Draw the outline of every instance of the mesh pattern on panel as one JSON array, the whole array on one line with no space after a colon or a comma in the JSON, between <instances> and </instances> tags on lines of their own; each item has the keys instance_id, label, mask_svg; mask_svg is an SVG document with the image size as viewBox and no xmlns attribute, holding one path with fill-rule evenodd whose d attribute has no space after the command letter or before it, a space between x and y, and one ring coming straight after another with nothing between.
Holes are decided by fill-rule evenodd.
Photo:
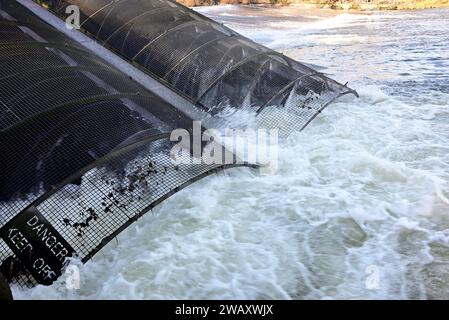
<instances>
[{"instance_id":1,"label":"mesh pattern on panel","mask_svg":"<svg viewBox=\"0 0 449 320\"><path fill-rule=\"evenodd\" d=\"M52 276L41 255L50 260L58 258L65 246L70 247L81 260L87 261L103 246L131 223L172 194L204 176L234 165L206 164L193 165L189 155L183 155L185 161L175 165L170 155L174 142L169 141L169 133L176 128L191 130L192 120L153 93L144 88L107 63L43 22L13 0L2 0L0 20L0 160L1 166L0 188L0 270L10 282L29 287L38 283L49 284L61 274L59 269ZM113 29L103 29L99 34L112 35ZM46 252L36 250L40 245L48 247ZM45 271L52 281L43 282ZM96 12L104 6L98 1L99 8L91 8ZM21 253L29 249L29 259ZM36 224L39 219L45 222L45 226ZM64 238L58 242L49 239L59 239L54 234ZM151 53L146 51L145 56L150 59Z\"/></svg>"},{"instance_id":2,"label":"mesh pattern on panel","mask_svg":"<svg viewBox=\"0 0 449 320\"><path fill-rule=\"evenodd\" d=\"M153 77L192 101L199 107L211 112L218 121L221 116L223 107L245 109L257 115L262 107L264 120L270 118L278 124L281 131L286 135L295 130L301 130L330 102L342 95L349 93L358 94L353 90L336 82L300 63L260 45L213 21L204 16L170 0L137 0L129 1L101 0L38 0L47 4L51 10L63 17L67 5L78 5L81 11L81 25L83 30L111 49L117 52L128 60L140 66ZM283 95L292 96L303 95L303 98L289 99L289 105L292 111L289 122L276 121L279 111L272 107L278 106L283 109L283 104L275 105ZM307 90L296 90L298 86L304 86L307 82L300 79L305 75L315 74ZM306 101L312 93L315 97L314 103L316 107L308 109L309 105ZM259 121L259 125L264 125L266 121ZM292 82L296 81L301 83L297 86ZM302 112L305 107L310 112ZM271 108L265 108L268 102Z\"/></svg>"}]
</instances>

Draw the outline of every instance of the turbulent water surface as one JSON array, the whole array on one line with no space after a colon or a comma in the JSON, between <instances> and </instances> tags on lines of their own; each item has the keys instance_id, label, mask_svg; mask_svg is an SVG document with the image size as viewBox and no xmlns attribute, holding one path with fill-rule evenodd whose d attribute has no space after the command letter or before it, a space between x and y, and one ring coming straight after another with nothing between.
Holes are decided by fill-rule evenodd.
<instances>
[{"instance_id":1,"label":"turbulent water surface","mask_svg":"<svg viewBox=\"0 0 449 320\"><path fill-rule=\"evenodd\" d=\"M40 286L30 290L14 288L15 298L200 298L275 299L352 298L449 298L449 32L449 10L358 13L334 13L326 11L304 11L300 8L266 9L229 6L197 9L251 38L298 60L319 66L321 71L342 82L348 81L360 94L359 100L348 96L333 104L304 131L293 135L281 146L279 171L272 175L262 175L247 169L235 169L205 179L178 193L124 232L81 269L81 289L76 291L66 290L64 278L51 287Z\"/></svg>"}]
</instances>

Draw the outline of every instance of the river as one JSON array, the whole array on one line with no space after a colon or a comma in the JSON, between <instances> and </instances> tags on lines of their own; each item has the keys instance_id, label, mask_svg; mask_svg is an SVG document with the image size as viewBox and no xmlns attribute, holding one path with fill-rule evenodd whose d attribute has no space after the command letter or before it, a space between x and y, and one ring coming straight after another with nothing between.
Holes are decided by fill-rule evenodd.
<instances>
[{"instance_id":1,"label":"river","mask_svg":"<svg viewBox=\"0 0 449 320\"><path fill-rule=\"evenodd\" d=\"M80 290L66 290L64 277L51 287L39 286L30 290L13 289L16 298L51 299L126 299L392 299L449 299L449 9L360 13L305 9L301 7L269 8L222 6L198 8L199 12L223 23L250 38L300 61L314 64L323 72L357 90L361 98L346 96L330 106L302 132L294 134L281 145L279 170L273 175L262 175L244 168L234 169L205 179L176 194L121 234L80 270Z\"/></svg>"}]
</instances>

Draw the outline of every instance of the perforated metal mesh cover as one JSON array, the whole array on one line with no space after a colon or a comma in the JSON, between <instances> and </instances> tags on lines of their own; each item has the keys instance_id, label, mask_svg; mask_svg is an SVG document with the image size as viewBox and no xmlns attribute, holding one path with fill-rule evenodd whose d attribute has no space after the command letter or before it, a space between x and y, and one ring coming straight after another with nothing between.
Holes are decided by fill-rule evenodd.
<instances>
[{"instance_id":1,"label":"perforated metal mesh cover","mask_svg":"<svg viewBox=\"0 0 449 320\"><path fill-rule=\"evenodd\" d=\"M44 4L61 17L65 18L67 5L77 5L81 12L80 23L82 30L103 44L139 66L155 78L194 102L198 107L207 110L219 121L224 108L233 108L256 113L262 117L261 126L272 126L271 120L276 120L280 111L291 118L286 127L279 124L286 135L294 130L301 130L331 102L342 95L350 93L357 95L355 91L292 59L251 41L226 27L211 20L206 17L170 0L35 0Z\"/></svg>"},{"instance_id":2,"label":"perforated metal mesh cover","mask_svg":"<svg viewBox=\"0 0 449 320\"><path fill-rule=\"evenodd\" d=\"M166 198L191 183L207 175L238 164L221 165L191 164L191 155L183 155L185 164L174 164L169 155L174 143L169 140L169 131L178 128L191 129L192 120L151 92L142 87L107 63L58 32L12 0L2 0L0 10L0 231L16 218L31 210L40 213L65 240L80 259L86 261L124 228ZM18 253L18 237L11 240L17 245L14 250L2 230L0 242L0 271L11 281L27 287L40 281L36 274ZM61 272L56 271L45 284L50 284Z\"/></svg>"}]
</instances>

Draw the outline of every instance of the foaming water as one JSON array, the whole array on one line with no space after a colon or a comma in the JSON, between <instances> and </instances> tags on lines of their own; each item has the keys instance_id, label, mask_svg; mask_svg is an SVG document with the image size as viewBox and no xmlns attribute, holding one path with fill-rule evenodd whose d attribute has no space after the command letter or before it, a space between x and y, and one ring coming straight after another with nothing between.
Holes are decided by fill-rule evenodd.
<instances>
[{"instance_id":1,"label":"foaming water","mask_svg":"<svg viewBox=\"0 0 449 320\"><path fill-rule=\"evenodd\" d=\"M343 82L347 80L360 94L359 100L347 95L330 106L301 133L294 134L281 144L279 170L270 176L242 168L234 169L203 179L173 196L124 232L81 269L81 289L76 291L66 290L64 276L52 287L39 286L31 290L14 289L15 298L93 299L114 298L282 299L389 298L449 298L449 78L449 51L448 47L449 10L355 14L343 14L315 12L302 16L300 9L253 9L232 7L198 9L252 38L302 61L323 66L322 71Z\"/></svg>"}]
</instances>

